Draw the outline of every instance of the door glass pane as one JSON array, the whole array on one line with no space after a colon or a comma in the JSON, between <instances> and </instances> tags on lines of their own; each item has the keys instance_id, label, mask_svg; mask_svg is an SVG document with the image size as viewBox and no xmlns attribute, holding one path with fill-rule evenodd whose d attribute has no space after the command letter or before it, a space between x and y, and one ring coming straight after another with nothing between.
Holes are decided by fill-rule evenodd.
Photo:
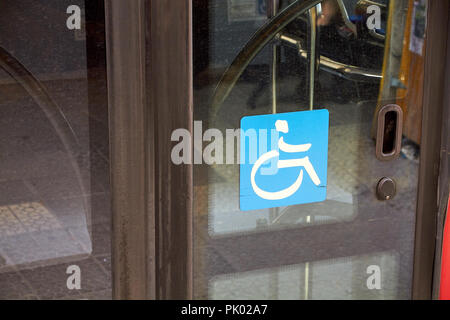
<instances>
[{"instance_id":1,"label":"door glass pane","mask_svg":"<svg viewBox=\"0 0 450 320\"><path fill-rule=\"evenodd\" d=\"M102 299L111 297L109 180L108 133L105 69L104 14L102 1L62 0L39 1L29 0L5 0L1 2L0 19L0 251L0 299Z\"/></svg>"},{"instance_id":2,"label":"door glass pane","mask_svg":"<svg viewBox=\"0 0 450 320\"><path fill-rule=\"evenodd\" d=\"M195 298L277 298L310 299L332 298L343 299L406 299L411 297L412 271L416 200L420 154L423 73L426 19L426 0L390 0L325 0L316 5L305 7L298 4L312 1L277 1L275 18L271 19L271 1L247 0L194 0L194 128L204 133L203 142L194 146L196 155L204 156L202 164L194 165L194 240ZM327 192L326 201L250 211L240 211L240 172L238 139L229 134L240 128L240 121L245 116L313 110L328 109L330 122L329 126ZM401 132L399 154L388 159L376 153L378 117L383 106L396 103L402 113L385 119L384 141L379 140L387 154L388 147L396 149L396 133ZM378 182L384 177L392 178L396 192L384 197L382 188L377 194ZM277 14L294 17L285 27L272 33L275 28L264 28L277 23ZM212 142L221 142L213 154Z\"/></svg>"},{"instance_id":3,"label":"door glass pane","mask_svg":"<svg viewBox=\"0 0 450 320\"><path fill-rule=\"evenodd\" d=\"M210 292L210 298L230 300L235 299L280 299L285 300L322 299L397 299L399 290L397 278L399 259L395 252L385 252L366 256L348 257L319 261L313 263L284 266L271 269L264 269L218 276L211 279L209 284ZM387 270L381 284L384 290L367 290L366 283L366 267L368 263L378 264L380 269Z\"/></svg>"}]
</instances>

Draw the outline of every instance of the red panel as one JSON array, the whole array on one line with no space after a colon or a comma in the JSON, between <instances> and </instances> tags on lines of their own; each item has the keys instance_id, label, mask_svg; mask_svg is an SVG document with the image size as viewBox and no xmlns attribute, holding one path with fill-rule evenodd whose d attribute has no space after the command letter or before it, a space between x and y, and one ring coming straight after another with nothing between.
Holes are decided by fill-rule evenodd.
<instances>
[{"instance_id":1,"label":"red panel","mask_svg":"<svg viewBox=\"0 0 450 320\"><path fill-rule=\"evenodd\" d=\"M450 196L449 201L447 209L447 214L445 226L444 230L443 247L441 273L440 296L440 300L450 300Z\"/></svg>"}]
</instances>

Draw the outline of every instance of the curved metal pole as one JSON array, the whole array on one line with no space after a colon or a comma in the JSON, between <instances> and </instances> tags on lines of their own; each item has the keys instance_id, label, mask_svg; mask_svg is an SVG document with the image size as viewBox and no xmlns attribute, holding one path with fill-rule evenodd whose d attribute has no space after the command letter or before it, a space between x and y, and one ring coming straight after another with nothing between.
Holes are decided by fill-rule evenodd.
<instances>
[{"instance_id":1,"label":"curved metal pole","mask_svg":"<svg viewBox=\"0 0 450 320\"><path fill-rule=\"evenodd\" d=\"M44 86L15 58L7 51L2 47L0 47L0 68L4 69L7 73L19 83L40 107L57 133L62 142L64 147L69 155L71 164L75 172L76 177L84 199L86 194L80 168L76 158L77 153L74 151L80 149L80 145L75 133L63 112L56 103L52 100ZM88 209L87 200L83 200L85 212L88 213Z\"/></svg>"},{"instance_id":2,"label":"curved metal pole","mask_svg":"<svg viewBox=\"0 0 450 320\"><path fill-rule=\"evenodd\" d=\"M311 8L324 0L297 0L271 19L255 33L250 40L240 52L226 71L222 77L215 91L212 101L212 116L215 116L220 106L227 97L243 72L248 65L265 46L268 43L284 28L291 22Z\"/></svg>"}]
</instances>

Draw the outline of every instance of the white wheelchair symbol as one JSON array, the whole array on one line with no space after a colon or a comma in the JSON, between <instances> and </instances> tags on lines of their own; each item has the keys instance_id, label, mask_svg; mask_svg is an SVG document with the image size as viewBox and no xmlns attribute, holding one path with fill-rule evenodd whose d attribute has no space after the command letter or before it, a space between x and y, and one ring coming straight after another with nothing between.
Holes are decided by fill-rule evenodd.
<instances>
[{"instance_id":1,"label":"white wheelchair symbol","mask_svg":"<svg viewBox=\"0 0 450 320\"><path fill-rule=\"evenodd\" d=\"M261 198L268 200L279 200L284 199L294 194L301 186L303 178L303 170L302 168L295 182L289 187L280 191L272 192L264 191L256 185L255 178L257 172L262 165L268 160L279 157L280 153L276 150L272 150L262 155L255 163L251 172L251 184L254 191ZM308 157L305 157L297 159L281 160L278 159L277 164L278 169L285 168L300 167L304 168L309 175L311 179L316 186L320 185L320 180ZM309 144L293 145L285 143L283 137L281 137L278 142L278 146L281 151L288 153L296 153L308 151L313 145ZM287 133L289 132L288 123L284 120L277 120L275 124L277 132Z\"/></svg>"}]
</instances>

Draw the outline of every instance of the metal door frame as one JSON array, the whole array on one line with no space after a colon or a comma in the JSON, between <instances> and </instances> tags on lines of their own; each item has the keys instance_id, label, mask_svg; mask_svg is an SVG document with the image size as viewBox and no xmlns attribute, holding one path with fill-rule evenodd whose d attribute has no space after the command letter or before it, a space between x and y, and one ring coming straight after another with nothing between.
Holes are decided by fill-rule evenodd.
<instances>
[{"instance_id":1,"label":"metal door frame","mask_svg":"<svg viewBox=\"0 0 450 320\"><path fill-rule=\"evenodd\" d=\"M191 299L193 295L193 225L193 165L175 166L170 159L170 137L173 129L184 128L193 134L193 105L192 0L135 0L131 1L115 0L106 0L107 69L110 122L111 171L113 224L113 295L115 299ZM441 145L442 116L444 108L444 79L449 76L444 67L447 60L447 35L441 29L449 23L449 1L429 0L428 24L425 66L421 160L419 178L413 284L412 298L417 299L430 299L432 295L433 270L438 208L437 196Z\"/></svg>"},{"instance_id":2,"label":"metal door frame","mask_svg":"<svg viewBox=\"0 0 450 320\"><path fill-rule=\"evenodd\" d=\"M419 185L417 199L415 244L413 280L413 299L431 299L433 291L433 277L439 209L438 189L440 170L442 129L445 121L442 117L444 113L445 103L445 85L449 75L446 69L450 56L447 49L449 39L450 25L449 15L450 5L449 1L430 0L428 6L427 29L427 46L425 54L424 87L420 167L419 172ZM447 29L447 32L442 32Z\"/></svg>"},{"instance_id":3,"label":"metal door frame","mask_svg":"<svg viewBox=\"0 0 450 320\"><path fill-rule=\"evenodd\" d=\"M117 299L190 299L192 294L192 166L177 166L172 164L170 156L171 149L170 140L172 131L177 128L185 128L192 131L192 63L191 0L168 1L164 0L106 0L107 75L110 122L110 143L113 231L112 247L113 297Z\"/></svg>"}]
</instances>

